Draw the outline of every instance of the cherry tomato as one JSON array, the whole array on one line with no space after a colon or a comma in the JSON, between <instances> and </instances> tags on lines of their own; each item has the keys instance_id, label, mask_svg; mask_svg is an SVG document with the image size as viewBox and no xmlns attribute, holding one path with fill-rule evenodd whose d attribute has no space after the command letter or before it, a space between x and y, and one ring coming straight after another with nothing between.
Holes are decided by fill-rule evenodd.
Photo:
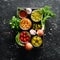
<instances>
[{"instance_id":1,"label":"cherry tomato","mask_svg":"<svg viewBox=\"0 0 60 60\"><path fill-rule=\"evenodd\" d=\"M27 35L22 36L25 38L26 36Z\"/></svg>"},{"instance_id":2,"label":"cherry tomato","mask_svg":"<svg viewBox=\"0 0 60 60\"><path fill-rule=\"evenodd\" d=\"M26 40L29 41L29 37L26 37Z\"/></svg>"},{"instance_id":3,"label":"cherry tomato","mask_svg":"<svg viewBox=\"0 0 60 60\"><path fill-rule=\"evenodd\" d=\"M27 34L24 30L23 33L25 36Z\"/></svg>"},{"instance_id":4,"label":"cherry tomato","mask_svg":"<svg viewBox=\"0 0 60 60\"><path fill-rule=\"evenodd\" d=\"M23 42L28 42L30 39L30 37L27 32L24 31L20 33L20 40Z\"/></svg>"},{"instance_id":5,"label":"cherry tomato","mask_svg":"<svg viewBox=\"0 0 60 60\"><path fill-rule=\"evenodd\" d=\"M23 42L26 42L26 38L25 39L24 37Z\"/></svg>"},{"instance_id":6,"label":"cherry tomato","mask_svg":"<svg viewBox=\"0 0 60 60\"><path fill-rule=\"evenodd\" d=\"M20 35L22 38L24 34L22 33Z\"/></svg>"},{"instance_id":7,"label":"cherry tomato","mask_svg":"<svg viewBox=\"0 0 60 60\"><path fill-rule=\"evenodd\" d=\"M20 39L22 42L24 38L22 37L20 37Z\"/></svg>"}]
</instances>

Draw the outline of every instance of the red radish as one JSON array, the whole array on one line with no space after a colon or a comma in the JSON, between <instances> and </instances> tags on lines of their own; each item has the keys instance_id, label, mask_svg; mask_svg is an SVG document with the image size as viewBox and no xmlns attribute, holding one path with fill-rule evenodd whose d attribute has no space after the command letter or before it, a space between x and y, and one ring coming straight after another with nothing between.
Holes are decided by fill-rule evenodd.
<instances>
[{"instance_id":1,"label":"red radish","mask_svg":"<svg viewBox=\"0 0 60 60\"><path fill-rule=\"evenodd\" d=\"M28 50L32 50L33 47L31 43L27 42L25 46L25 49Z\"/></svg>"},{"instance_id":2,"label":"red radish","mask_svg":"<svg viewBox=\"0 0 60 60\"><path fill-rule=\"evenodd\" d=\"M43 29L39 29L38 31L37 29L37 33L39 36L43 36L44 34L44 30Z\"/></svg>"}]
</instances>

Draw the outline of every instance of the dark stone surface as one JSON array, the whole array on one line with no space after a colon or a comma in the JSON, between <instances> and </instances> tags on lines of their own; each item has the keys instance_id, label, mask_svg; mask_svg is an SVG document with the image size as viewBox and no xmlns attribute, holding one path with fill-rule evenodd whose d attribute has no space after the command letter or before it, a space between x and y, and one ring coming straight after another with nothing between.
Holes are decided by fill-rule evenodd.
<instances>
[{"instance_id":1,"label":"dark stone surface","mask_svg":"<svg viewBox=\"0 0 60 60\"><path fill-rule=\"evenodd\" d=\"M28 60L60 60L60 0L0 0L0 60L25 60L23 59ZM9 25L9 20L10 20L12 16L16 14L16 11L17 7L30 7L35 8L36 6L36 8L45 6L46 5L52 6L52 10L56 13L56 18L53 18L49 19L46 23L46 27L44 39L44 45L43 49L39 48L31 51L29 52L26 51L22 48L17 45L16 45L14 37L15 36L14 31L12 31Z\"/></svg>"}]
</instances>

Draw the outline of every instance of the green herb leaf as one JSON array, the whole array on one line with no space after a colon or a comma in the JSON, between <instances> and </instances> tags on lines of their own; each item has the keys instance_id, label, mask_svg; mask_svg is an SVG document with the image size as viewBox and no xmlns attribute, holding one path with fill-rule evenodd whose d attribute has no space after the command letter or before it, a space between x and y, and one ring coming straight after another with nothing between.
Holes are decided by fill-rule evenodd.
<instances>
[{"instance_id":1,"label":"green herb leaf","mask_svg":"<svg viewBox=\"0 0 60 60\"><path fill-rule=\"evenodd\" d=\"M56 16L55 12L54 14L53 12L54 11L52 11L50 6L46 6L44 7L39 9L39 10L43 15L43 19L41 21L42 29L44 25L44 29L45 29L45 25L46 21L47 20L52 17Z\"/></svg>"},{"instance_id":2,"label":"green herb leaf","mask_svg":"<svg viewBox=\"0 0 60 60\"><path fill-rule=\"evenodd\" d=\"M19 28L19 23L21 19L20 18L16 18L14 15L10 21L11 28L18 30Z\"/></svg>"}]
</instances>

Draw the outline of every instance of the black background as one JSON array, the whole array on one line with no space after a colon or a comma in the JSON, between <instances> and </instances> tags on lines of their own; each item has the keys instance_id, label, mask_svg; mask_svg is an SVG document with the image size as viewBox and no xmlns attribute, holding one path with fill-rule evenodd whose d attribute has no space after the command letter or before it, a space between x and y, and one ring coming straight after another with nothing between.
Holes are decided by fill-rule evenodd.
<instances>
[{"instance_id":1,"label":"black background","mask_svg":"<svg viewBox=\"0 0 60 60\"><path fill-rule=\"evenodd\" d=\"M0 60L60 60L60 0L0 0ZM29 52L30 51L26 51L22 48L17 45L14 39L15 33L13 30L12 31L9 25L9 22L12 16L16 14L17 7L24 7L39 8L44 6L47 5L52 6L52 10L56 13L56 17L54 18L52 18L47 21L46 22L46 27L45 32L44 39L43 43L44 41L44 45L42 49L40 48L33 50Z\"/></svg>"}]
</instances>

